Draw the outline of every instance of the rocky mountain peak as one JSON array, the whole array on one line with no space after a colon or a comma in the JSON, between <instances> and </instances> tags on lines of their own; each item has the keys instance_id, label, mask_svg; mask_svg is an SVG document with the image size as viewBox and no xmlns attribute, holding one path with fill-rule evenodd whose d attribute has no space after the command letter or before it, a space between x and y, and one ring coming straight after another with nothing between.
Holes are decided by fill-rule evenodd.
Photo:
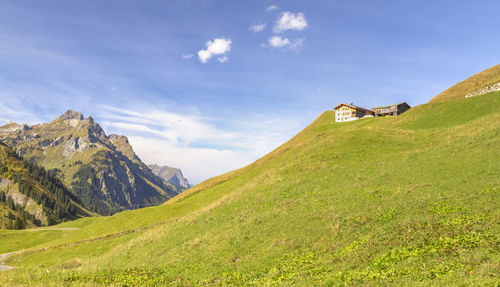
<instances>
[{"instance_id":1,"label":"rocky mountain peak","mask_svg":"<svg viewBox=\"0 0 500 287\"><path fill-rule=\"evenodd\" d=\"M30 126L12 123L0 127L0 140L10 146L21 156L40 165L58 170L58 176L77 196L81 196L83 204L92 210L102 214L108 214L127 209L132 209L159 204L179 193L182 189L172 184L167 183L159 177L153 174L134 152L129 140L124 136L112 135L108 136L99 124L91 117L84 118L82 113L73 110L69 110L51 122Z\"/></svg>"},{"instance_id":2,"label":"rocky mountain peak","mask_svg":"<svg viewBox=\"0 0 500 287\"><path fill-rule=\"evenodd\" d=\"M89 116L86 120L88 122L89 136L95 140L98 140L102 142L106 142L107 141L107 137L104 131L100 125L96 122L95 122L93 118Z\"/></svg>"},{"instance_id":3,"label":"rocky mountain peak","mask_svg":"<svg viewBox=\"0 0 500 287\"><path fill-rule=\"evenodd\" d=\"M128 138L125 136L114 134L110 134L109 136L109 140L113 143L115 143L121 141L127 144L129 144Z\"/></svg>"},{"instance_id":4,"label":"rocky mountain peak","mask_svg":"<svg viewBox=\"0 0 500 287\"><path fill-rule=\"evenodd\" d=\"M64 114L59 117L59 119L66 120L70 120L74 119L79 120L83 120L84 118L82 113L72 110L67 110Z\"/></svg>"},{"instance_id":5,"label":"rocky mountain peak","mask_svg":"<svg viewBox=\"0 0 500 287\"><path fill-rule=\"evenodd\" d=\"M154 174L160 177L166 181L184 189L189 189L190 185L188 181L183 175L181 169L165 166L161 166L154 164L150 164L152 165L148 165L148 166Z\"/></svg>"}]
</instances>

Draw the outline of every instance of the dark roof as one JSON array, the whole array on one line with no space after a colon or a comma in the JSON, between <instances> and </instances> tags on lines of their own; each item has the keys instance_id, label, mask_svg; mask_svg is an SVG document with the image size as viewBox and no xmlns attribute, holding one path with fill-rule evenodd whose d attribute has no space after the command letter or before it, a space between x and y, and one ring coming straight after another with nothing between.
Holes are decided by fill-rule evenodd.
<instances>
[{"instance_id":1,"label":"dark roof","mask_svg":"<svg viewBox=\"0 0 500 287\"><path fill-rule=\"evenodd\" d=\"M333 108L336 110L339 107L343 105L349 106L356 109L359 109L367 111L370 111L374 112L372 110L364 108L350 104L348 104L342 103Z\"/></svg>"},{"instance_id":2,"label":"dark roof","mask_svg":"<svg viewBox=\"0 0 500 287\"><path fill-rule=\"evenodd\" d=\"M402 102L398 103L389 105L386 105L374 107L371 109L385 108L394 106L398 106L404 104L405 104L409 106L406 102Z\"/></svg>"}]
</instances>

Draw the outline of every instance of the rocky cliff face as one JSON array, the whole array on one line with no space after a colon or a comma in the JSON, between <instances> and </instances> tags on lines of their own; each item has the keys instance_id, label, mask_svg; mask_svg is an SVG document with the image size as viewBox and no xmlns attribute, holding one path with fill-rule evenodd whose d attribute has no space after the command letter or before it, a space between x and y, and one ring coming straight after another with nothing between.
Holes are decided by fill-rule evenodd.
<instances>
[{"instance_id":1,"label":"rocky cliff face","mask_svg":"<svg viewBox=\"0 0 500 287\"><path fill-rule=\"evenodd\" d=\"M0 127L0 139L16 150L19 155L56 173L71 190L89 208L101 214L108 214L127 209L132 209L159 204L179 193L179 188L166 182L152 172L135 154L126 137L115 135L106 135L100 126L92 117L84 118L82 114L68 109L63 115L48 123L31 126L12 123Z\"/></svg>"},{"instance_id":2,"label":"rocky cliff face","mask_svg":"<svg viewBox=\"0 0 500 287\"><path fill-rule=\"evenodd\" d=\"M187 189L191 186L190 185L188 181L183 175L181 169L165 166L159 166L155 164L153 164L148 166L152 171L152 172L166 181L173 184L173 185L181 187L183 189Z\"/></svg>"}]
</instances>

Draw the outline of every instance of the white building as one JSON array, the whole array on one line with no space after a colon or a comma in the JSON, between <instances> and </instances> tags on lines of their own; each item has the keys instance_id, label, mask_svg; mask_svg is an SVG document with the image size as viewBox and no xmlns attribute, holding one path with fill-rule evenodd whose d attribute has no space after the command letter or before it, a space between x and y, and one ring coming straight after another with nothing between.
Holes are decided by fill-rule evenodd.
<instances>
[{"instance_id":1,"label":"white building","mask_svg":"<svg viewBox=\"0 0 500 287\"><path fill-rule=\"evenodd\" d=\"M335 121L338 122L342 122L355 120L368 116L373 116L375 113L371 110L360 107L350 104L340 103L342 104L340 104L334 108L335 112Z\"/></svg>"}]
</instances>

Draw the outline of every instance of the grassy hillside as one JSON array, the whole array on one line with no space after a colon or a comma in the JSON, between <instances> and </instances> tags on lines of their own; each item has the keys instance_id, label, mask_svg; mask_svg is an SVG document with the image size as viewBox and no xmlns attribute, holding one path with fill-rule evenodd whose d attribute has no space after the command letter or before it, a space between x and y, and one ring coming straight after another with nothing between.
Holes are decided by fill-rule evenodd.
<instances>
[{"instance_id":1,"label":"grassy hillside","mask_svg":"<svg viewBox=\"0 0 500 287\"><path fill-rule=\"evenodd\" d=\"M111 217L85 218L58 226L80 228L72 231L39 231L29 235L29 243L18 239L24 235L18 232L0 232L0 252L28 249L23 253L9 257L7 264L18 268L1 274L0 286L31 283L42 285L86 285L151 286L164 284L184 286L201 285L325 285L457 285L496 286L500 272L500 213L498 203L500 199L500 92L467 99L460 98L434 102L416 107L396 118L375 118L343 123L334 123L334 112L326 112L298 135L271 153L247 167L206 181L160 206L119 213Z\"/></svg>"},{"instance_id":2,"label":"grassy hillside","mask_svg":"<svg viewBox=\"0 0 500 287\"><path fill-rule=\"evenodd\" d=\"M430 102L446 101L446 100L462 98L467 94L475 91L490 85L500 82L500 64L490 68L471 77L451 87L440 94L432 98Z\"/></svg>"}]
</instances>

